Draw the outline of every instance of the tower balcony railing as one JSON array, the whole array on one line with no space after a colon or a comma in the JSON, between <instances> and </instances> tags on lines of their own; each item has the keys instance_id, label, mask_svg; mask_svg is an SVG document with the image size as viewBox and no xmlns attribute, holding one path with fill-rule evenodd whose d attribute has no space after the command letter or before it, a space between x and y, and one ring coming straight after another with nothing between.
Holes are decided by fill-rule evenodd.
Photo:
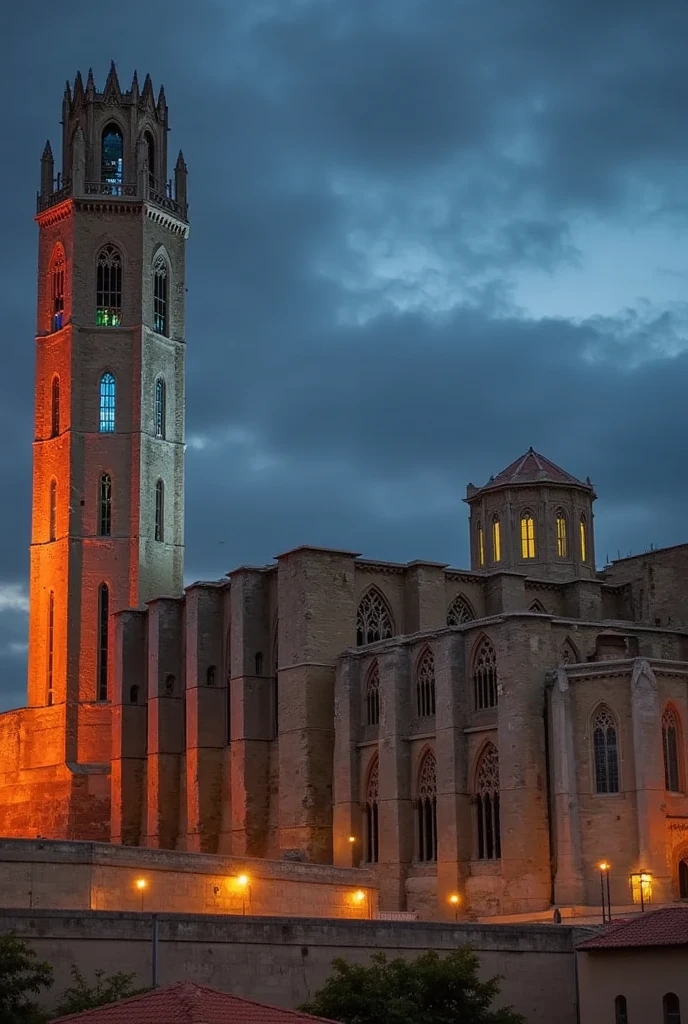
<instances>
[{"instance_id":1,"label":"tower balcony railing","mask_svg":"<svg viewBox=\"0 0 688 1024\"><path fill-rule=\"evenodd\" d=\"M126 183L114 181L85 181L83 194L87 196L109 196L119 198L137 198L141 192L136 183ZM186 208L172 197L171 182L165 184L151 181L147 189L145 197L147 201L184 219L186 215ZM55 189L49 193L37 193L37 212L40 213L62 202L73 195L73 183L69 180L62 180L58 178Z\"/></svg>"}]
</instances>

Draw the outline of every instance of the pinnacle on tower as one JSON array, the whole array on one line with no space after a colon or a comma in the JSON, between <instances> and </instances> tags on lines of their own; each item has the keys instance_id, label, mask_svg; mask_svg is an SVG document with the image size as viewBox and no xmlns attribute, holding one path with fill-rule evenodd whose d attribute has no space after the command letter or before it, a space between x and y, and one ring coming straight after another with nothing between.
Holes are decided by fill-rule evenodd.
<instances>
[{"instance_id":1,"label":"pinnacle on tower","mask_svg":"<svg viewBox=\"0 0 688 1024\"><path fill-rule=\"evenodd\" d=\"M131 93L133 101L137 103L139 96L139 87L137 71L134 70L132 81L131 89Z\"/></svg>"},{"instance_id":2,"label":"pinnacle on tower","mask_svg":"<svg viewBox=\"0 0 688 1024\"><path fill-rule=\"evenodd\" d=\"M187 167L184 159L182 150L180 149L175 166L175 170L187 171Z\"/></svg>"},{"instance_id":3,"label":"pinnacle on tower","mask_svg":"<svg viewBox=\"0 0 688 1024\"><path fill-rule=\"evenodd\" d=\"M95 92L95 86L94 81L93 72L92 68L89 68L87 79L86 91L89 96L92 96Z\"/></svg>"},{"instance_id":4,"label":"pinnacle on tower","mask_svg":"<svg viewBox=\"0 0 688 1024\"><path fill-rule=\"evenodd\" d=\"M73 101L75 104L84 101L84 89L82 77L80 71L77 71L74 87L73 97Z\"/></svg>"},{"instance_id":5,"label":"pinnacle on tower","mask_svg":"<svg viewBox=\"0 0 688 1024\"><path fill-rule=\"evenodd\" d=\"M149 74L147 74L144 83L142 94L142 98L145 103L150 105L153 109L155 106L155 100L153 90L152 82Z\"/></svg>"},{"instance_id":6,"label":"pinnacle on tower","mask_svg":"<svg viewBox=\"0 0 688 1024\"><path fill-rule=\"evenodd\" d=\"M121 92L118 77L114 60L111 60L111 64L103 93L103 96L113 95L119 99L121 96Z\"/></svg>"},{"instance_id":7,"label":"pinnacle on tower","mask_svg":"<svg viewBox=\"0 0 688 1024\"><path fill-rule=\"evenodd\" d=\"M42 160L52 160L53 156L50 142L51 141L47 140L42 154Z\"/></svg>"},{"instance_id":8,"label":"pinnacle on tower","mask_svg":"<svg viewBox=\"0 0 688 1024\"><path fill-rule=\"evenodd\" d=\"M65 84L64 102L71 104L72 100L72 95L70 82L67 80Z\"/></svg>"}]
</instances>

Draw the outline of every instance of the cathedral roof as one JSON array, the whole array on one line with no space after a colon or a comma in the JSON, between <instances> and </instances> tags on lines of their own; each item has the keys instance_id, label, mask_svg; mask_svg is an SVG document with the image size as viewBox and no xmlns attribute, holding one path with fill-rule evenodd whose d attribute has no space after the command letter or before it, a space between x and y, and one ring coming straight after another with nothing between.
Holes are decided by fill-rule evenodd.
<instances>
[{"instance_id":1,"label":"cathedral roof","mask_svg":"<svg viewBox=\"0 0 688 1024\"><path fill-rule=\"evenodd\" d=\"M527 452L515 460L497 475L490 478L484 486L475 489L469 484L469 496L489 489L506 486L515 486L532 484L551 483L582 488L592 491L592 485L589 479L583 482L538 453L531 447Z\"/></svg>"}]
</instances>

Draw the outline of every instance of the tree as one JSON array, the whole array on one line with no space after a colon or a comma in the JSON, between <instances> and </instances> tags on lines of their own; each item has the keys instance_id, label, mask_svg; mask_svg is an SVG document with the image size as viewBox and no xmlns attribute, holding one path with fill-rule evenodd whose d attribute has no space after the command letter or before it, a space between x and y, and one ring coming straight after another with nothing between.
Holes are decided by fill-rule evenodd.
<instances>
[{"instance_id":1,"label":"tree","mask_svg":"<svg viewBox=\"0 0 688 1024\"><path fill-rule=\"evenodd\" d=\"M43 989L49 988L53 982L53 969L49 963L39 961L35 952L27 943L12 934L0 936L0 1024L42 1024L46 1019L46 1015L31 995L39 995Z\"/></svg>"},{"instance_id":2,"label":"tree","mask_svg":"<svg viewBox=\"0 0 688 1024\"><path fill-rule=\"evenodd\" d=\"M342 959L333 960L334 973L309 1003L300 1008L304 1012L348 1024L450 1024L525 1024L525 1018L508 1007L496 1010L490 1008L499 991L499 976L482 982L478 978L479 959L470 947L464 946L441 958L434 950L425 953L413 961L399 958L388 960L384 953L375 954L369 967L350 963Z\"/></svg>"},{"instance_id":3,"label":"tree","mask_svg":"<svg viewBox=\"0 0 688 1024\"><path fill-rule=\"evenodd\" d=\"M89 985L77 965L73 963L71 967L72 984L66 988L59 1003L53 1013L54 1018L64 1016L104 1005L145 992L147 988L138 988L134 985L135 973L118 972L107 977L103 969L94 971L95 985Z\"/></svg>"}]
</instances>

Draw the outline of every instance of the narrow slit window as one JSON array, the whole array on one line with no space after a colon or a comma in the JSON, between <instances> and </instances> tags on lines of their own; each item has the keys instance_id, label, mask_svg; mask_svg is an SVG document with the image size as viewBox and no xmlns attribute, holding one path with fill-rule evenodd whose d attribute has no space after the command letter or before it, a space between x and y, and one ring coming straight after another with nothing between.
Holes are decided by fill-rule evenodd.
<instances>
[{"instance_id":1,"label":"narrow slit window","mask_svg":"<svg viewBox=\"0 0 688 1024\"><path fill-rule=\"evenodd\" d=\"M498 515L494 515L492 524L493 562L497 563L501 561L501 523Z\"/></svg>"},{"instance_id":2,"label":"narrow slit window","mask_svg":"<svg viewBox=\"0 0 688 1024\"><path fill-rule=\"evenodd\" d=\"M106 701L108 697L108 671L109 649L109 587L104 583L99 586L98 597L98 629L97 672L97 692L99 701Z\"/></svg>"},{"instance_id":3,"label":"narrow slit window","mask_svg":"<svg viewBox=\"0 0 688 1024\"><path fill-rule=\"evenodd\" d=\"M366 790L365 811L365 848L364 855L367 863L377 863L379 858L379 827L378 804L379 772L379 760L376 754L369 772Z\"/></svg>"},{"instance_id":4,"label":"narrow slit window","mask_svg":"<svg viewBox=\"0 0 688 1024\"><path fill-rule=\"evenodd\" d=\"M48 706L53 705L54 695L53 689L54 681L54 621L55 617L54 596L53 591L50 591L48 601L48 639L47 662L47 702Z\"/></svg>"},{"instance_id":5,"label":"narrow slit window","mask_svg":"<svg viewBox=\"0 0 688 1024\"><path fill-rule=\"evenodd\" d=\"M164 257L160 254L156 259L154 266L154 328L157 333L164 336L168 336L168 268Z\"/></svg>"},{"instance_id":6,"label":"narrow slit window","mask_svg":"<svg viewBox=\"0 0 688 1024\"><path fill-rule=\"evenodd\" d=\"M477 553L478 567L482 569L485 564L485 549L483 527L479 522L477 528Z\"/></svg>"},{"instance_id":7,"label":"narrow slit window","mask_svg":"<svg viewBox=\"0 0 688 1024\"><path fill-rule=\"evenodd\" d=\"M112 481L109 474L103 473L100 478L99 483L99 515L98 532L100 537L107 537L111 536L112 519Z\"/></svg>"},{"instance_id":8,"label":"narrow slit window","mask_svg":"<svg viewBox=\"0 0 688 1024\"><path fill-rule=\"evenodd\" d=\"M166 433L166 387L164 379L160 377L156 379L155 390L155 433L157 438L165 439Z\"/></svg>"},{"instance_id":9,"label":"narrow slit window","mask_svg":"<svg viewBox=\"0 0 688 1024\"><path fill-rule=\"evenodd\" d=\"M53 332L61 330L63 325L65 289L65 258L63 248L59 245L53 257L51 269L51 328Z\"/></svg>"},{"instance_id":10,"label":"narrow slit window","mask_svg":"<svg viewBox=\"0 0 688 1024\"><path fill-rule=\"evenodd\" d=\"M587 523L585 515L581 515L579 524L580 544L580 550L581 562L587 562Z\"/></svg>"},{"instance_id":11,"label":"narrow slit window","mask_svg":"<svg viewBox=\"0 0 688 1024\"><path fill-rule=\"evenodd\" d=\"M54 376L52 381L51 390L51 436L54 437L58 436L60 431L60 381L59 376Z\"/></svg>"},{"instance_id":12,"label":"narrow slit window","mask_svg":"<svg viewBox=\"0 0 688 1024\"><path fill-rule=\"evenodd\" d=\"M116 385L114 376L110 373L106 373L101 377L100 384L99 417L99 432L115 432L116 395Z\"/></svg>"},{"instance_id":13,"label":"narrow slit window","mask_svg":"<svg viewBox=\"0 0 688 1024\"><path fill-rule=\"evenodd\" d=\"M57 512L57 482L53 479L50 484L49 501L49 540L53 542L56 538Z\"/></svg>"},{"instance_id":14,"label":"narrow slit window","mask_svg":"<svg viewBox=\"0 0 688 1024\"><path fill-rule=\"evenodd\" d=\"M155 487L155 539L158 543L164 541L164 484L162 480L157 480Z\"/></svg>"},{"instance_id":15,"label":"narrow slit window","mask_svg":"<svg viewBox=\"0 0 688 1024\"><path fill-rule=\"evenodd\" d=\"M563 510L558 510L556 516L557 557L562 558L568 558L568 552L567 519Z\"/></svg>"},{"instance_id":16,"label":"narrow slit window","mask_svg":"<svg viewBox=\"0 0 688 1024\"><path fill-rule=\"evenodd\" d=\"M122 311L122 260L120 252L114 245L108 244L101 249L98 255L96 274L97 278L96 289L96 325L100 327L117 327L121 325Z\"/></svg>"}]
</instances>

